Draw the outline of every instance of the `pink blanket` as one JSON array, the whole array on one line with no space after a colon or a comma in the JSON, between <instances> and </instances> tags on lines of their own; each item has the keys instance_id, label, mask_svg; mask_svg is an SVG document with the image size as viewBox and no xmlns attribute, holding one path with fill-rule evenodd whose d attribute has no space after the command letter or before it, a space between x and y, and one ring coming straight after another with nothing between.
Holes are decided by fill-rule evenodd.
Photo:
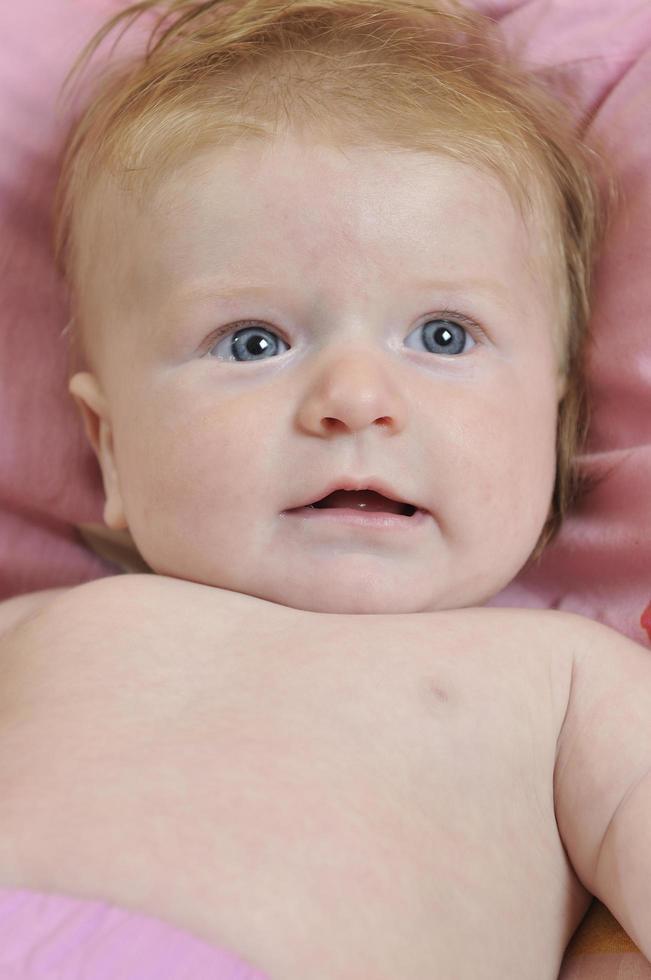
<instances>
[{"instance_id":1,"label":"pink blanket","mask_svg":"<svg viewBox=\"0 0 651 980\"><path fill-rule=\"evenodd\" d=\"M231 952L214 947L157 919L103 903L29 891L0 889L0 980L267 980L266 976Z\"/></svg>"}]
</instances>

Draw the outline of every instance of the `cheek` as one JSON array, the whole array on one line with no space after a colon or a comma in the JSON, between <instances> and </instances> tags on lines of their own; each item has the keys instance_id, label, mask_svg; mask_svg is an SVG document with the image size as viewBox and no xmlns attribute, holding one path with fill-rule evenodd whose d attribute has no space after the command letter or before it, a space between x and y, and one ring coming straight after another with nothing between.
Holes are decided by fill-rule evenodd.
<instances>
[{"instance_id":1,"label":"cheek","mask_svg":"<svg viewBox=\"0 0 651 980\"><path fill-rule=\"evenodd\" d=\"M497 511L501 510L510 521L511 528L531 528L535 531L547 516L553 491L556 463L556 403L553 390L544 384L540 386L522 384L514 387L508 399L496 392L485 407L486 417L483 427L483 445L482 460L486 490L491 496L491 506Z\"/></svg>"},{"instance_id":2,"label":"cheek","mask_svg":"<svg viewBox=\"0 0 651 980\"><path fill-rule=\"evenodd\" d=\"M128 519L137 524L159 524L163 512L180 523L190 518L194 521L210 516L213 523L221 513L231 516L241 510L247 499L247 490L259 487L262 477L258 470L260 455L254 448L256 442L237 406L213 406L209 409L197 408L196 399L191 408L184 399L170 397L144 403L136 424L126 425L121 439L116 444L116 455Z\"/></svg>"},{"instance_id":3,"label":"cheek","mask_svg":"<svg viewBox=\"0 0 651 980\"><path fill-rule=\"evenodd\" d=\"M513 377L501 377L486 385L468 385L430 416L428 447L428 470L432 475L433 493L442 488L450 500L457 498L459 511L466 520L472 507L476 516L520 515L536 522L540 513L546 514L553 488L555 463L556 403L551 386L520 383Z\"/></svg>"}]
</instances>

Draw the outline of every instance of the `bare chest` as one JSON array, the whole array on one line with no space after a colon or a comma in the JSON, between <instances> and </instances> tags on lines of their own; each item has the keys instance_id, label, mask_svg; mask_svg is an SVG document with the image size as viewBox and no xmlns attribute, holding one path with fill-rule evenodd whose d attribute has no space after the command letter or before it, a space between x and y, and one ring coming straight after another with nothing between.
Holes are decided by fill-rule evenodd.
<instances>
[{"instance_id":1,"label":"bare chest","mask_svg":"<svg viewBox=\"0 0 651 980\"><path fill-rule=\"evenodd\" d=\"M47 671L28 658L12 680L16 703L0 723L0 772L4 803L0 826L0 884L98 897L160 916L239 953L278 980L447 977L555 977L565 945L588 903L567 862L555 825L552 785L556 740L562 719L563 662L552 655L551 621L534 614L489 610L383 617L314 615L256 602L208 607L202 598L194 610L167 608L157 629L130 614L123 624L108 616L93 652L91 635L85 636L85 655L50 649Z\"/></svg>"}]
</instances>

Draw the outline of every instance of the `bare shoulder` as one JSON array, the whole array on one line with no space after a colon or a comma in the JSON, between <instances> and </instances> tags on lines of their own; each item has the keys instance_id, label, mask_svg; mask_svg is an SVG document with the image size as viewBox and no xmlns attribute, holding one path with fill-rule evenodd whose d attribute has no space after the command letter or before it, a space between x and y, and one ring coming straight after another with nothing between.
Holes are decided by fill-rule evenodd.
<instances>
[{"instance_id":1,"label":"bare shoulder","mask_svg":"<svg viewBox=\"0 0 651 980\"><path fill-rule=\"evenodd\" d=\"M188 620L199 611L206 616L213 612L218 619L232 612L248 610L254 605L272 610L286 608L248 595L170 576L145 573L127 573L97 579L67 590L62 590L47 607L48 626L102 629L114 623L138 622L143 626L155 627L180 616Z\"/></svg>"},{"instance_id":2,"label":"bare shoulder","mask_svg":"<svg viewBox=\"0 0 651 980\"><path fill-rule=\"evenodd\" d=\"M147 579L146 575L117 575L90 581L76 586L44 590L15 597L0 604L0 657L5 660L10 650L19 645L28 637L33 645L39 635L51 636L54 629L83 627L84 623L96 623L103 610L110 616L115 610L115 605L134 601L141 590L141 583L132 581L136 579Z\"/></svg>"},{"instance_id":3,"label":"bare shoulder","mask_svg":"<svg viewBox=\"0 0 651 980\"><path fill-rule=\"evenodd\" d=\"M564 614L573 637L572 680L566 715L559 738L554 779L554 790L557 819L562 838L574 866L586 887L593 890L597 856L607 827L625 794L641 773L649 768L649 747L651 743L651 651L611 628L580 616Z\"/></svg>"},{"instance_id":4,"label":"bare shoulder","mask_svg":"<svg viewBox=\"0 0 651 980\"><path fill-rule=\"evenodd\" d=\"M63 593L69 590L65 588L52 588L15 596L0 602L0 639L19 625L24 621L52 603L54 599Z\"/></svg>"},{"instance_id":5,"label":"bare shoulder","mask_svg":"<svg viewBox=\"0 0 651 980\"><path fill-rule=\"evenodd\" d=\"M570 726L580 712L585 711L587 704L609 692L611 696L638 682L648 683L651 666L651 650L631 640L616 630L582 615L557 610L496 609L491 611L508 614L518 635L524 637L528 634L532 639L535 633L543 649L549 652L559 676L565 678L567 689L566 727Z\"/></svg>"},{"instance_id":6,"label":"bare shoulder","mask_svg":"<svg viewBox=\"0 0 651 980\"><path fill-rule=\"evenodd\" d=\"M144 579L150 577L145 575L116 575L89 581L80 585L47 589L15 596L0 603L0 640L16 629L35 620L41 620L45 611L54 616L62 609L69 613L75 610L83 611L87 604L105 598L117 597L132 591L133 579ZM131 580L126 585L119 580L124 578Z\"/></svg>"},{"instance_id":7,"label":"bare shoulder","mask_svg":"<svg viewBox=\"0 0 651 980\"><path fill-rule=\"evenodd\" d=\"M584 616L568 612L549 611L547 615L551 628L551 636L570 673L568 700L562 735L559 741L559 773L567 760L568 747L577 736L577 729L589 726L591 718L603 717L608 705L622 718L627 717L626 703L634 703L639 695L646 700L651 692L651 651L612 628Z\"/></svg>"},{"instance_id":8,"label":"bare shoulder","mask_svg":"<svg viewBox=\"0 0 651 980\"><path fill-rule=\"evenodd\" d=\"M560 622L569 639L572 656L572 688L568 715L586 711L589 706L596 706L596 702L604 698L612 701L639 684L648 685L651 679L651 650L610 627L585 617L570 613L562 613Z\"/></svg>"},{"instance_id":9,"label":"bare shoulder","mask_svg":"<svg viewBox=\"0 0 651 980\"><path fill-rule=\"evenodd\" d=\"M51 674L61 662L70 671L117 667L121 659L129 658L132 667L138 661L142 666L152 657L159 657L167 650L185 650L194 640L193 648L213 650L220 641L238 633L243 624L268 623L274 626L278 615L297 615L297 611L241 593L167 576L141 573L130 573L105 577L61 590L46 603L38 604L0 639L0 663L5 674L11 671Z\"/></svg>"}]
</instances>

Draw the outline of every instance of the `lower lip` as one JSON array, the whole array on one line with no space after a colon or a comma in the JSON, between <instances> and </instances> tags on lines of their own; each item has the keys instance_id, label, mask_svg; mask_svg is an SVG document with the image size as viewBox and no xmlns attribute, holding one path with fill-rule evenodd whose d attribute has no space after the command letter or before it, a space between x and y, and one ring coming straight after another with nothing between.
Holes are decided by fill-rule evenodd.
<instances>
[{"instance_id":1,"label":"lower lip","mask_svg":"<svg viewBox=\"0 0 651 980\"><path fill-rule=\"evenodd\" d=\"M316 508L308 506L286 511L287 515L309 521L315 521L321 523L366 528L377 530L396 531L414 530L421 527L429 520L429 516L425 511L416 510L412 516L400 515L387 512L369 512L356 508Z\"/></svg>"}]
</instances>

